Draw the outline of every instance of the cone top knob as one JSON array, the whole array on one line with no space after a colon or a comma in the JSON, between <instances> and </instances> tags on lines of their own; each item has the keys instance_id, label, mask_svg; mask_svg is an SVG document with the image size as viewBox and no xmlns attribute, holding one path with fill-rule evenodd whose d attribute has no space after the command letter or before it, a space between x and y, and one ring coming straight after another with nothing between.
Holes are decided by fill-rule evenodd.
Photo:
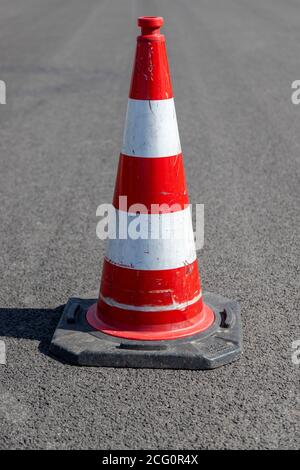
<instances>
[{"instance_id":1,"label":"cone top knob","mask_svg":"<svg viewBox=\"0 0 300 470\"><path fill-rule=\"evenodd\" d=\"M137 23L140 28L141 26L141 34L144 35L153 35L160 34L160 28L164 23L164 21L162 17L157 17L146 16L142 17L139 17Z\"/></svg>"}]
</instances>

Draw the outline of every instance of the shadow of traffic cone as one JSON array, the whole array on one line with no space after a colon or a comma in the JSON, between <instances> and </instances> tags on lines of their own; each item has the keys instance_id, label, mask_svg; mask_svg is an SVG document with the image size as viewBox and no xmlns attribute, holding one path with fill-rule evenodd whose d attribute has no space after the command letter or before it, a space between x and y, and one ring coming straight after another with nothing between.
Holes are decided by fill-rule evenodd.
<instances>
[{"instance_id":1,"label":"shadow of traffic cone","mask_svg":"<svg viewBox=\"0 0 300 470\"><path fill-rule=\"evenodd\" d=\"M164 20L159 17L143 17L137 20L142 32L138 39L127 110L122 150L120 158L113 202L116 236L109 239L103 268L98 301L70 298L51 344L51 351L73 363L79 364L128 367L211 368L230 362L238 357L241 351L241 336L239 308L237 303L215 294L202 294L182 156L164 36L159 32Z\"/></svg>"}]
</instances>

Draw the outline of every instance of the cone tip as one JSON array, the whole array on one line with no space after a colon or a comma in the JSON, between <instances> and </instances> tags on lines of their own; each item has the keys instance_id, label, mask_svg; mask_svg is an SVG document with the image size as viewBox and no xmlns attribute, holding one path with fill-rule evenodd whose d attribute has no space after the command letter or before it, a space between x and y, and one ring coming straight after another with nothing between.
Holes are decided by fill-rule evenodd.
<instances>
[{"instance_id":1,"label":"cone tip","mask_svg":"<svg viewBox=\"0 0 300 470\"><path fill-rule=\"evenodd\" d=\"M144 17L139 17L137 23L140 28L141 26L141 31L142 35L145 34L149 35L154 34L159 34L159 30L162 25L163 27L164 21L163 17L147 16L142 16Z\"/></svg>"}]
</instances>

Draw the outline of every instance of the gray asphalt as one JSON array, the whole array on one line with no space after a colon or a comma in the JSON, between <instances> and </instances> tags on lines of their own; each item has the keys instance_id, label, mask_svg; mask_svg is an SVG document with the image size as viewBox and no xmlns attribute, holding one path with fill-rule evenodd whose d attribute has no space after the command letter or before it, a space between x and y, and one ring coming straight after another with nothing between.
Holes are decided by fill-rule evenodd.
<instances>
[{"instance_id":1,"label":"gray asphalt","mask_svg":"<svg viewBox=\"0 0 300 470\"><path fill-rule=\"evenodd\" d=\"M7 83L7 105L0 105L0 237L1 245L0 292L0 333L7 350L7 364L0 367L0 449L113 449L300 448L299 365L292 363L292 341L300 340L299 317L299 197L300 107L291 103L291 83L299 78L300 2L296 0L150 0L84 0L2 0L0 22L0 79ZM199 256L204 289L238 299L242 310L245 351L241 361L214 371L187 371L78 368L63 364L48 355L49 342L60 316L59 307L72 295L94 291L98 286L104 246L95 236L97 205L111 200L124 120L136 34L135 20L138 15L164 15L180 132L191 201L205 204L205 245Z\"/></svg>"}]
</instances>

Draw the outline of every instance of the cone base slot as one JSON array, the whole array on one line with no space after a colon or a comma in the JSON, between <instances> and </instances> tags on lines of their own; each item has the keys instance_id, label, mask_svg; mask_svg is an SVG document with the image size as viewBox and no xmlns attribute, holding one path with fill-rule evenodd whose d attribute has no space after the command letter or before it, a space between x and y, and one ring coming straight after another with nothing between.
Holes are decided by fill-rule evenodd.
<instances>
[{"instance_id":1,"label":"cone base slot","mask_svg":"<svg viewBox=\"0 0 300 470\"><path fill-rule=\"evenodd\" d=\"M92 328L86 320L87 312L97 299L87 299L71 298L67 303L50 345L50 353L71 364L89 366L148 368L193 369L213 369L238 359L242 351L242 340L240 311L239 304L222 296L210 293L203 294L203 300L214 313L215 319L214 323L204 331L184 338L158 341L145 341L125 339L105 334Z\"/></svg>"}]
</instances>

